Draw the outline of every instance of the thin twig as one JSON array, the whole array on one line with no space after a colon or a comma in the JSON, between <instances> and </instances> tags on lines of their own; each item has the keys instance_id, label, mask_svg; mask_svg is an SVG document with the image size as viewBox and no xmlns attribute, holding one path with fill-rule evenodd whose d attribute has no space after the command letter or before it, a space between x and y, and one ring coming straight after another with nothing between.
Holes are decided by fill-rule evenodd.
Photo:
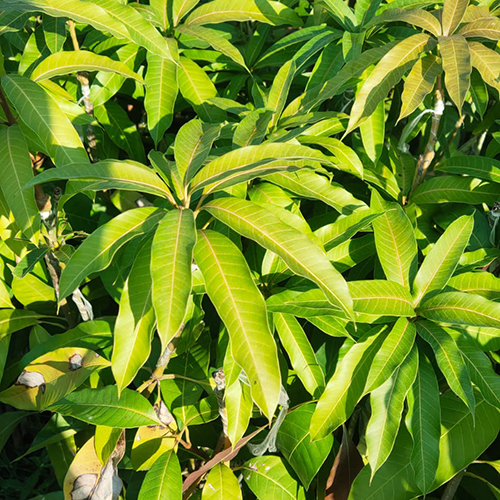
<instances>
[{"instance_id":1,"label":"thin twig","mask_svg":"<svg viewBox=\"0 0 500 500\"><path fill-rule=\"evenodd\" d=\"M464 475L465 471L462 471L452 478L448 483L445 489L441 498L441 500L453 500L453 499L462 479Z\"/></svg>"}]
</instances>

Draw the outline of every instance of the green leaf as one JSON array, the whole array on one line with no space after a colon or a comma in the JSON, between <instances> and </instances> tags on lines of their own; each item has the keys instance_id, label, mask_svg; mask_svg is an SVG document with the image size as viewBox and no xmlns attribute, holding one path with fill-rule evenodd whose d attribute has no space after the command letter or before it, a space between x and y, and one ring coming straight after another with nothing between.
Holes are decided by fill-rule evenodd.
<instances>
[{"instance_id":1,"label":"green leaf","mask_svg":"<svg viewBox=\"0 0 500 500\"><path fill-rule=\"evenodd\" d=\"M129 210L117 216L107 223L97 229L81 244L73 255L63 271L61 277L59 295L59 300L70 294L79 286L83 279L94 273L102 270L109 266L116 252L126 243L136 237L147 233L153 229L165 214L165 212L154 207L146 207Z\"/></svg>"},{"instance_id":2,"label":"green leaf","mask_svg":"<svg viewBox=\"0 0 500 500\"><path fill-rule=\"evenodd\" d=\"M442 68L441 63L438 58L430 54L416 62L406 79L402 96L402 105L399 120L411 114L422 103L424 99L433 89L437 78L442 72Z\"/></svg>"},{"instance_id":3,"label":"green leaf","mask_svg":"<svg viewBox=\"0 0 500 500\"><path fill-rule=\"evenodd\" d=\"M492 327L496 327L500 318L500 303L488 300L478 295L460 292L446 292L433 297L425 301L418 310L419 314L434 321L462 325Z\"/></svg>"},{"instance_id":4,"label":"green leaf","mask_svg":"<svg viewBox=\"0 0 500 500\"><path fill-rule=\"evenodd\" d=\"M282 458L275 456L266 455L253 458L246 462L242 467L244 480L252 492L261 500L275 500L278 498L281 500L305 500L305 495L303 487L289 473Z\"/></svg>"},{"instance_id":5,"label":"green leaf","mask_svg":"<svg viewBox=\"0 0 500 500\"><path fill-rule=\"evenodd\" d=\"M83 190L97 190L117 189L143 192L166 198L171 194L164 182L157 176L153 170L136 162L113 160L104 160L91 165L85 164L76 164L55 169L50 169L38 175L27 183L24 188L29 188L37 184L65 179L76 179L86 181L82 186Z\"/></svg>"},{"instance_id":6,"label":"green leaf","mask_svg":"<svg viewBox=\"0 0 500 500\"><path fill-rule=\"evenodd\" d=\"M442 26L442 31L444 36L452 35L462 20L464 16L469 3L469 0L445 0L443 9L441 22Z\"/></svg>"},{"instance_id":7,"label":"green leaf","mask_svg":"<svg viewBox=\"0 0 500 500\"><path fill-rule=\"evenodd\" d=\"M124 287L120 300L120 306L116 321L113 337L114 341L112 360L112 370L119 392L133 381L139 370L148 359L151 349L151 342L153 337L155 322L155 317L151 295L152 282L150 269L151 257L151 245L147 242L138 253Z\"/></svg>"},{"instance_id":8,"label":"green leaf","mask_svg":"<svg viewBox=\"0 0 500 500\"><path fill-rule=\"evenodd\" d=\"M468 44L470 52L471 62L472 66L478 70L485 83L497 89L500 89L499 76L500 72L498 69L500 62L500 56L497 52L486 47L482 43L471 41L469 41Z\"/></svg>"},{"instance_id":9,"label":"green leaf","mask_svg":"<svg viewBox=\"0 0 500 500\"><path fill-rule=\"evenodd\" d=\"M148 471L145 477L138 495L138 500L182 500L182 478L180 464L174 449L168 451L159 457Z\"/></svg>"},{"instance_id":10,"label":"green leaf","mask_svg":"<svg viewBox=\"0 0 500 500\"><path fill-rule=\"evenodd\" d=\"M0 129L0 155L3 160L1 189L18 226L24 234L37 243L40 227L40 217L33 190L23 191L23 187L33 176L32 165L27 144L23 134L17 125Z\"/></svg>"},{"instance_id":11,"label":"green leaf","mask_svg":"<svg viewBox=\"0 0 500 500\"><path fill-rule=\"evenodd\" d=\"M417 322L417 330L419 334L426 342L430 344L434 352L438 366L445 377L451 389L468 407L470 411L474 414L475 402L474 395L468 370L463 358L454 340L444 329L433 323L428 321Z\"/></svg>"},{"instance_id":12,"label":"green leaf","mask_svg":"<svg viewBox=\"0 0 500 500\"><path fill-rule=\"evenodd\" d=\"M500 377L494 370L491 362L487 355L480 350L475 342L463 335L462 332L450 331L455 340L461 355L467 367L471 380L479 389L485 400L491 405L500 409Z\"/></svg>"},{"instance_id":13,"label":"green leaf","mask_svg":"<svg viewBox=\"0 0 500 500\"><path fill-rule=\"evenodd\" d=\"M208 295L225 325L231 339L232 353L236 362L247 374L250 384L253 399L266 416L270 419L277 405L280 391L280 376L276 346L269 328L264 300L253 281L248 265L239 250L227 237L212 231L207 231L200 234L194 249L195 260L203 275Z\"/></svg>"},{"instance_id":14,"label":"green leaf","mask_svg":"<svg viewBox=\"0 0 500 500\"><path fill-rule=\"evenodd\" d=\"M320 161L326 163L330 161L320 152L305 146L283 143L268 143L260 145L248 146L231 151L217 158L206 165L194 177L191 183L191 192L205 188L204 195L228 185L231 181L233 184L257 176L262 177L265 173L265 169L269 168L271 174L277 170L291 167L296 168Z\"/></svg>"},{"instance_id":15,"label":"green leaf","mask_svg":"<svg viewBox=\"0 0 500 500\"><path fill-rule=\"evenodd\" d=\"M10 436L17 426L29 413L22 411L12 411L10 412L4 412L0 417L0 451L3 449Z\"/></svg>"},{"instance_id":16,"label":"green leaf","mask_svg":"<svg viewBox=\"0 0 500 500\"><path fill-rule=\"evenodd\" d=\"M365 152L372 162L376 164L380 157L384 149L385 129L385 107L383 99L379 103L372 114L360 125L360 129L361 137Z\"/></svg>"},{"instance_id":17,"label":"green leaf","mask_svg":"<svg viewBox=\"0 0 500 500\"><path fill-rule=\"evenodd\" d=\"M415 325L404 318L400 318L394 325L390 332L387 336L372 362L366 383L365 393L368 393L376 389L386 382L391 377L394 372L404 361L409 356L414 344L416 333Z\"/></svg>"},{"instance_id":18,"label":"green leaf","mask_svg":"<svg viewBox=\"0 0 500 500\"><path fill-rule=\"evenodd\" d=\"M158 331L162 344L162 348L164 351L174 336L182 331L184 319L192 286L192 273L191 268L193 256L193 248L196 242L196 236L195 219L191 210L172 210L167 213L158 226L153 240L151 264L153 304L156 314Z\"/></svg>"},{"instance_id":19,"label":"green leaf","mask_svg":"<svg viewBox=\"0 0 500 500\"><path fill-rule=\"evenodd\" d=\"M242 494L238 480L232 471L227 465L220 463L213 467L207 476L205 484L202 493L201 500L242 500Z\"/></svg>"},{"instance_id":20,"label":"green leaf","mask_svg":"<svg viewBox=\"0 0 500 500\"><path fill-rule=\"evenodd\" d=\"M123 429L104 426L96 426L94 437L94 442L95 452L101 463L101 464L105 465L115 449L123 431ZM57 413L56 415L60 417Z\"/></svg>"},{"instance_id":21,"label":"green leaf","mask_svg":"<svg viewBox=\"0 0 500 500\"><path fill-rule=\"evenodd\" d=\"M363 336L347 353L341 360L318 402L316 409L311 420L310 433L313 441L326 437L348 419L357 404L362 396L372 361L386 335L379 328L375 328Z\"/></svg>"},{"instance_id":22,"label":"green leaf","mask_svg":"<svg viewBox=\"0 0 500 500\"><path fill-rule=\"evenodd\" d=\"M177 133L174 146L174 154L177 167L181 181L186 185L198 172L203 165L209 154L213 143L218 137L220 133L220 126L205 124L198 119L193 119L182 126Z\"/></svg>"},{"instance_id":23,"label":"green leaf","mask_svg":"<svg viewBox=\"0 0 500 500\"><path fill-rule=\"evenodd\" d=\"M195 7L199 2L199 0L172 0L172 10L173 26L177 27L183 17Z\"/></svg>"},{"instance_id":24,"label":"green leaf","mask_svg":"<svg viewBox=\"0 0 500 500\"><path fill-rule=\"evenodd\" d=\"M472 69L468 42L460 35L444 36L438 38L443 69L445 73L445 84L447 92L456 105L460 114L462 111L462 106L470 86L470 76Z\"/></svg>"},{"instance_id":25,"label":"green leaf","mask_svg":"<svg viewBox=\"0 0 500 500\"><path fill-rule=\"evenodd\" d=\"M500 185L471 178L454 176L445 176L441 177L435 177L426 181L416 189L411 198L415 204L444 203L454 202L458 203L475 204L485 203L492 206L500 197Z\"/></svg>"},{"instance_id":26,"label":"green leaf","mask_svg":"<svg viewBox=\"0 0 500 500\"><path fill-rule=\"evenodd\" d=\"M24 123L35 133L56 165L61 166L73 163L89 163L88 157L77 133L68 119L53 100L39 85L24 77L13 74L2 77L2 87L5 93L16 109Z\"/></svg>"},{"instance_id":27,"label":"green leaf","mask_svg":"<svg viewBox=\"0 0 500 500\"><path fill-rule=\"evenodd\" d=\"M406 417L406 425L412 436L414 444L411 456L411 465L415 472L415 480L419 490L425 494L433 490L432 485L436 475L436 470L440 457L439 443L440 437L440 424L441 420L439 398L439 388L433 368L426 356L420 351L419 356L419 364L416 378L408 394L408 413Z\"/></svg>"},{"instance_id":28,"label":"green leaf","mask_svg":"<svg viewBox=\"0 0 500 500\"><path fill-rule=\"evenodd\" d=\"M330 302L343 310L348 316L352 315L352 300L349 294L346 283L341 275L333 267L322 250L308 239L305 235L284 224L269 211L254 203L236 198L222 198L213 201L204 206L205 210L240 234L255 241L262 246L280 256L290 269L297 274L313 281L321 288Z\"/></svg>"},{"instance_id":29,"label":"green leaf","mask_svg":"<svg viewBox=\"0 0 500 500\"><path fill-rule=\"evenodd\" d=\"M478 37L483 38L487 38L493 40L500 40L500 20L495 17L489 17L487 18L479 18L466 24L460 29L458 33L466 38Z\"/></svg>"},{"instance_id":30,"label":"green leaf","mask_svg":"<svg viewBox=\"0 0 500 500\"><path fill-rule=\"evenodd\" d=\"M391 7L386 10L380 15L372 19L372 20L367 26L389 23L390 22L405 22L421 28L429 32L437 37L441 35L441 26L439 20L431 13L419 8L409 9Z\"/></svg>"},{"instance_id":31,"label":"green leaf","mask_svg":"<svg viewBox=\"0 0 500 500\"><path fill-rule=\"evenodd\" d=\"M213 49L225 55L231 59L237 64L248 70L243 57L238 49L233 45L216 30L196 25L182 25L177 27L176 31L182 34L189 35L209 44Z\"/></svg>"},{"instance_id":32,"label":"green leaf","mask_svg":"<svg viewBox=\"0 0 500 500\"><path fill-rule=\"evenodd\" d=\"M176 163L167 159L165 155L159 151L149 151L148 157L154 169L167 185L178 200L183 200L185 192Z\"/></svg>"},{"instance_id":33,"label":"green leaf","mask_svg":"<svg viewBox=\"0 0 500 500\"><path fill-rule=\"evenodd\" d=\"M288 413L280 427L277 436L277 446L288 462L293 468L305 488L308 489L312 481L329 454L332 448L334 440L332 435L328 435L323 439L313 442L310 441L310 435L309 431L310 421L315 408L315 404L308 404L299 407Z\"/></svg>"},{"instance_id":34,"label":"green leaf","mask_svg":"<svg viewBox=\"0 0 500 500\"><path fill-rule=\"evenodd\" d=\"M372 114L381 100L385 98L391 89L413 65L420 57L422 52L430 50L435 46L435 40L428 35L421 33L410 37L401 41L386 54L385 54L366 80L357 95L356 100L352 109L347 133L351 131L358 126L363 118Z\"/></svg>"},{"instance_id":35,"label":"green leaf","mask_svg":"<svg viewBox=\"0 0 500 500\"><path fill-rule=\"evenodd\" d=\"M323 372L317 361L314 351L306 335L299 322L292 315L275 313L273 316L273 321L282 343L290 359L293 368L306 389L313 397L318 396L323 390L325 385L325 381Z\"/></svg>"},{"instance_id":36,"label":"green leaf","mask_svg":"<svg viewBox=\"0 0 500 500\"><path fill-rule=\"evenodd\" d=\"M107 386L94 389L84 389L68 395L49 408L52 411L75 418L94 425L101 425L119 428L134 428L149 425L162 425L156 414L146 398L134 391L127 389L123 389L119 397L116 386Z\"/></svg>"},{"instance_id":37,"label":"green leaf","mask_svg":"<svg viewBox=\"0 0 500 500\"><path fill-rule=\"evenodd\" d=\"M224 395L228 420L227 433L229 439L231 443L237 443L243 436L249 425L253 407L253 403L250 391L250 387L237 379L232 385L226 386ZM225 362L229 355L226 353ZM224 373L227 373L226 368Z\"/></svg>"},{"instance_id":38,"label":"green leaf","mask_svg":"<svg viewBox=\"0 0 500 500\"><path fill-rule=\"evenodd\" d=\"M462 175L466 175L481 179L490 180L494 182L500 183L500 161L491 158L480 156L475 156L457 155L447 159L442 163L438 165L436 169L448 173L456 173Z\"/></svg>"},{"instance_id":39,"label":"green leaf","mask_svg":"<svg viewBox=\"0 0 500 500\"><path fill-rule=\"evenodd\" d=\"M176 52L163 36L159 33L157 29L150 23L138 12L129 5L119 3L112 0L94 0L92 3L102 7L105 11L109 15L120 24L131 40L144 47L150 52L159 56L165 57L176 61L178 57Z\"/></svg>"},{"instance_id":40,"label":"green leaf","mask_svg":"<svg viewBox=\"0 0 500 500\"><path fill-rule=\"evenodd\" d=\"M35 312L27 310L17 309L0 309L0 339L4 338L4 337L27 327L32 326L40 322L43 316Z\"/></svg>"},{"instance_id":41,"label":"green leaf","mask_svg":"<svg viewBox=\"0 0 500 500\"><path fill-rule=\"evenodd\" d=\"M321 4L334 19L337 23L341 25L346 31L352 31L352 29L358 25L358 22L355 15L351 9L346 3L341 0L322 0Z\"/></svg>"},{"instance_id":42,"label":"green leaf","mask_svg":"<svg viewBox=\"0 0 500 500\"><path fill-rule=\"evenodd\" d=\"M372 478L388 458L392 451L396 440L403 412L406 395L416 378L418 366L418 352L415 346L403 362L382 385L373 391L370 396L370 404L372 413L366 429L366 441Z\"/></svg>"},{"instance_id":43,"label":"green leaf","mask_svg":"<svg viewBox=\"0 0 500 500\"><path fill-rule=\"evenodd\" d=\"M487 299L497 301L500 297L500 278L498 278L490 272L470 272L466 273L462 273L452 277L448 283L448 287L458 291L467 292L482 296Z\"/></svg>"},{"instance_id":44,"label":"green leaf","mask_svg":"<svg viewBox=\"0 0 500 500\"><path fill-rule=\"evenodd\" d=\"M224 113L207 101L211 98L217 96L217 91L215 86L202 68L192 60L182 56L179 61L178 80L179 89L182 95L194 108L202 120L210 122L216 122L223 121L224 117Z\"/></svg>"},{"instance_id":45,"label":"green leaf","mask_svg":"<svg viewBox=\"0 0 500 500\"><path fill-rule=\"evenodd\" d=\"M274 112L273 116L269 125L272 129L277 124L285 105L296 70L296 63L295 59L291 59L284 64L279 70L274 79L268 95L266 107Z\"/></svg>"},{"instance_id":46,"label":"green leaf","mask_svg":"<svg viewBox=\"0 0 500 500\"><path fill-rule=\"evenodd\" d=\"M143 143L135 124L130 120L126 111L115 101L109 101L104 104L94 107L94 114L97 119L103 126L105 130L113 142L120 148L127 152L131 159L135 160L142 163L146 163L146 158Z\"/></svg>"},{"instance_id":47,"label":"green leaf","mask_svg":"<svg viewBox=\"0 0 500 500\"><path fill-rule=\"evenodd\" d=\"M472 217L468 216L462 216L451 224L448 227L426 256L415 278L413 285L413 290L414 304L418 305L421 301L429 292L442 290L445 287L458 265L460 259L469 241L474 224Z\"/></svg>"},{"instance_id":48,"label":"green leaf","mask_svg":"<svg viewBox=\"0 0 500 500\"><path fill-rule=\"evenodd\" d=\"M373 190L371 206L375 212L381 212L380 216L373 221L373 225L377 254L387 279L395 282L409 289L416 272L418 252L414 229L409 219L399 204L395 202L388 202L381 197L377 191Z\"/></svg>"},{"instance_id":49,"label":"green leaf","mask_svg":"<svg viewBox=\"0 0 500 500\"><path fill-rule=\"evenodd\" d=\"M412 305L412 299L409 291L397 283L391 281L381 280L361 280L348 282L349 289L354 305L354 312L372 315L405 316L411 317L415 315Z\"/></svg>"},{"instance_id":50,"label":"green leaf","mask_svg":"<svg viewBox=\"0 0 500 500\"><path fill-rule=\"evenodd\" d=\"M270 121L272 116L272 111L260 108L250 112L236 127L233 137L233 145L239 148L247 146L260 144L264 138Z\"/></svg>"},{"instance_id":51,"label":"green leaf","mask_svg":"<svg viewBox=\"0 0 500 500\"><path fill-rule=\"evenodd\" d=\"M319 200L333 208L343 215L348 215L361 208L366 208L365 203L357 199L348 191L339 184L333 183L324 177L306 169L301 169L292 173L277 173L268 177L267 180L274 183L299 196L309 199Z\"/></svg>"},{"instance_id":52,"label":"green leaf","mask_svg":"<svg viewBox=\"0 0 500 500\"><path fill-rule=\"evenodd\" d=\"M160 142L165 132L171 124L173 119L174 107L178 92L177 75L177 67L175 63L169 59L149 53L147 56L148 64L145 81L146 85L146 93L144 103L147 116L149 131L156 145Z\"/></svg>"},{"instance_id":53,"label":"green leaf","mask_svg":"<svg viewBox=\"0 0 500 500\"><path fill-rule=\"evenodd\" d=\"M236 21L240 22L251 21L257 21L273 25L278 25L287 24L297 27L301 26L302 22L292 9L279 2L270 0L257 1L251 0L213 0L197 8L189 15L185 21L185 25L195 24L199 25L212 24L217 24L230 21Z\"/></svg>"},{"instance_id":54,"label":"green leaf","mask_svg":"<svg viewBox=\"0 0 500 500\"><path fill-rule=\"evenodd\" d=\"M131 70L128 66L121 62L113 60L108 57L96 54L83 50L78 51L64 52L58 52L51 55L44 59L35 69L31 74L30 78L35 81L38 81L81 71L104 71L117 73L127 78L131 78L141 83L144 83L142 77Z\"/></svg>"},{"instance_id":55,"label":"green leaf","mask_svg":"<svg viewBox=\"0 0 500 500\"><path fill-rule=\"evenodd\" d=\"M64 43L66 39L66 28L67 20L64 18L56 18L44 15L42 21L42 25L44 33L45 42L51 53L55 53L61 51L63 48Z\"/></svg>"}]
</instances>

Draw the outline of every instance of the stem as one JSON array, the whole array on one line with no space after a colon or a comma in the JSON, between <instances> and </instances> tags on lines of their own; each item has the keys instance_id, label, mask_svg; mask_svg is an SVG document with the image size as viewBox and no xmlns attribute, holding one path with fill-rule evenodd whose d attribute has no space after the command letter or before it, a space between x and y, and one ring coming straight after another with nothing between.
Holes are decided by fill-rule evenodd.
<instances>
[{"instance_id":1,"label":"stem","mask_svg":"<svg viewBox=\"0 0 500 500\"><path fill-rule=\"evenodd\" d=\"M441 498L441 500L453 500L453 499L462 479L464 475L465 471L462 471L452 478L448 483Z\"/></svg>"},{"instance_id":2,"label":"stem","mask_svg":"<svg viewBox=\"0 0 500 500\"><path fill-rule=\"evenodd\" d=\"M6 116L9 125L13 125L17 123L17 122L9 106L5 95L0 85L0 104Z\"/></svg>"},{"instance_id":3,"label":"stem","mask_svg":"<svg viewBox=\"0 0 500 500\"><path fill-rule=\"evenodd\" d=\"M87 72L77 72L77 79L80 84L86 113L93 117L94 107L92 102L90 99L90 90L88 74ZM95 132L92 124L88 124L86 128L86 137L90 152L91 159L94 161L98 161L97 152L97 146ZM67 20L74 51L79 51L80 48L76 33L75 24L73 20Z\"/></svg>"},{"instance_id":4,"label":"stem","mask_svg":"<svg viewBox=\"0 0 500 500\"><path fill-rule=\"evenodd\" d=\"M441 78L439 75L437 78L435 94L435 102L430 133L426 146L424 154L420 155L415 172L411 193L422 183L433 159L435 155L435 146L438 138L437 134L439 127L441 118L443 114L445 105L444 100L444 96L442 88Z\"/></svg>"}]
</instances>

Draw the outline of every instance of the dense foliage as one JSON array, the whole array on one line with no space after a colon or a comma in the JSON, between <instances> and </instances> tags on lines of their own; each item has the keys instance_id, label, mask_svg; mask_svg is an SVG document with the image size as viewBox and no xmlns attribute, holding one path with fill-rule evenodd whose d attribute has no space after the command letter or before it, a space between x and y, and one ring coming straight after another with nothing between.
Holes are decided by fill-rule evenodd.
<instances>
[{"instance_id":1,"label":"dense foliage","mask_svg":"<svg viewBox=\"0 0 500 500\"><path fill-rule=\"evenodd\" d=\"M393 0L319 0L149 0L0 0L0 375L0 498L7 499L88 500L240 500L409 500L419 498L495 499L500 497L500 375L500 233L500 59L500 3L496 0Z\"/></svg>"}]
</instances>

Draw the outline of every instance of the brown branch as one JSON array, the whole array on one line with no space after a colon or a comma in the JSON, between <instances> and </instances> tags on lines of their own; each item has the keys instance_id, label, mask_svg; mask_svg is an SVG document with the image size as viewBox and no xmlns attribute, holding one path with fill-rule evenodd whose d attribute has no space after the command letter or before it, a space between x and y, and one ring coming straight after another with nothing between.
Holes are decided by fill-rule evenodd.
<instances>
[{"instance_id":1,"label":"brown branch","mask_svg":"<svg viewBox=\"0 0 500 500\"><path fill-rule=\"evenodd\" d=\"M442 495L441 500L453 500L456 492L464 475L465 471L462 471L453 477L448 483Z\"/></svg>"}]
</instances>

